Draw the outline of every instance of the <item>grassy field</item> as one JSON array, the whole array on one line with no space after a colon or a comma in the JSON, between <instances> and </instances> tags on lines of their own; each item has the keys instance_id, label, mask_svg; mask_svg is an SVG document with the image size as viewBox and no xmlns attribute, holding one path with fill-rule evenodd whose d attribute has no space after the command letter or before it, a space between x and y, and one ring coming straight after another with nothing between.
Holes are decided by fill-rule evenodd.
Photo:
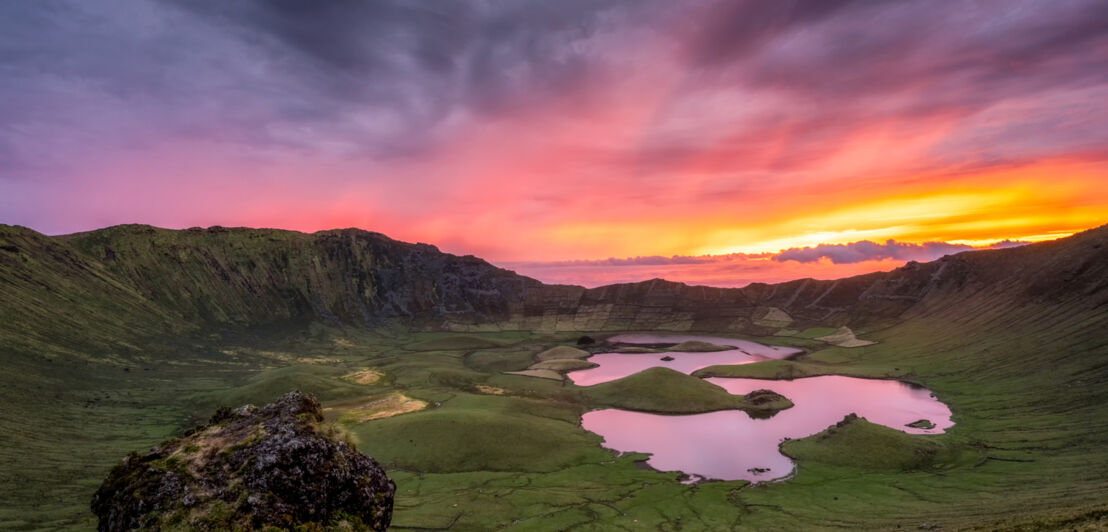
<instances>
[{"instance_id":1,"label":"grassy field","mask_svg":"<svg viewBox=\"0 0 1108 532\"><path fill-rule=\"evenodd\" d=\"M858 421L835 433L791 442L784 448L800 465L793 479L779 483L719 482L683 485L675 474L639 468L640 455L614 455L578 424L582 412L609 405L647 410L703 410L740 405L735 398L718 395L698 379L657 370L586 390L569 383L502 374L535 364L537 354L558 345L571 345L579 334L481 333L420 333L391 335L323 328L289 336L184 339L148 354L145 362L108 363L57 356L4 353L7 365L0 388L0 450L4 465L0 488L0 530L89 529L95 525L87 501L110 467L129 451L146 449L209 415L217 406L267 402L293 388L315 393L334 412L333 419L363 451L382 461L397 483L395 530L619 530L779 529L932 527L1030 530L1105 526L1108 520L1108 399L1104 337L1082 333L1106 323L1097 311L1059 325L1049 320L1050 308L1025 307L999 323L967 311L923 316L888 329L864 332L880 344L848 350L803 339L765 338L803 347L809 352L798 359L710 369L712 375L774 377L827 374L901 377L926 385L951 407L956 425L942 436L912 436ZM427 403L427 409L368 421L342 414L360 404L395 393ZM369 369L377 377L362 385L349 377Z\"/></svg>"}]
</instances>

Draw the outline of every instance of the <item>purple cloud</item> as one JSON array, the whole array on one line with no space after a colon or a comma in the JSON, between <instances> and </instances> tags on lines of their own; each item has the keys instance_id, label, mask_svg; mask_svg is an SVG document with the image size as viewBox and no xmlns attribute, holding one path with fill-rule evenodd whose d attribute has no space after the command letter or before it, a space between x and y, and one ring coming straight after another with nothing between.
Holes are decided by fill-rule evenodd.
<instances>
[{"instance_id":1,"label":"purple cloud","mask_svg":"<svg viewBox=\"0 0 1108 532\"><path fill-rule=\"evenodd\" d=\"M536 263L509 263L518 265L523 264L540 264L547 267L562 267L595 266L601 267L610 266L641 266L687 264L702 264L720 261L720 256L687 256L675 255L670 257L660 256L646 256L623 258L610 257L606 259L592 260L577 260L555 261Z\"/></svg>"},{"instance_id":2,"label":"purple cloud","mask_svg":"<svg viewBox=\"0 0 1108 532\"><path fill-rule=\"evenodd\" d=\"M510 268L539 268L548 269L597 267L595 268L691 265L734 263L744 263L752 260L763 261L770 259L777 262L794 261L804 263L816 262L825 257L835 264L852 264L868 261L891 260L908 261L931 261L946 255L967 251L1010 248L1025 245L1029 242L1005 240L978 247L944 242L906 243L891 239L882 244L867 240L843 244L822 244L814 247L792 248L775 253L748 254L744 253L692 256L681 255L665 256L645 256L591 260L578 260L527 262L504 262L500 264Z\"/></svg>"},{"instance_id":3,"label":"purple cloud","mask_svg":"<svg viewBox=\"0 0 1108 532\"><path fill-rule=\"evenodd\" d=\"M971 246L941 242L927 242L919 244L897 242L891 239L882 244L869 241L862 241L845 244L821 244L815 247L793 248L783 251L773 257L775 261L815 262L825 258L836 264L849 264L867 261L888 259L908 261L929 261L951 254L978 249L990 249L1014 247L1027 243L1008 240L999 242L983 248L976 248Z\"/></svg>"},{"instance_id":4,"label":"purple cloud","mask_svg":"<svg viewBox=\"0 0 1108 532\"><path fill-rule=\"evenodd\" d=\"M545 160L558 160L557 181L596 182L598 189L623 191L622 202L727 200L756 202L760 189L842 178L817 167L877 124L877 135L899 148L921 138L924 145L884 152L851 182L864 188L913 175L1034 162L1046 157L1103 156L1108 139L1108 39L1108 3L1094 0L872 1L588 0L496 2L327 2L168 0L147 2L46 0L0 4L0 220L55 232L89 229L106 221L153 221L142 205L92 199L81 191L102 190L102 175L161 190L180 177L156 167L124 175L119 165L181 148L198 169L243 190L286 184L240 168L283 167L310 160L313 169L281 178L297 182L289 189L332 192L312 207L343 202L351 189L379 190L422 207L402 211L414 221L443 208L441 182L467 180L443 153L463 152L468 139L502 130L499 149L481 153L484 160L512 159L515 141L566 131ZM170 198L153 210L178 211L192 223L215 223L202 208ZM404 190L405 165L416 165L430 183ZM702 178L696 193L681 197L681 182ZM892 171L881 167L902 152L913 154ZM363 167L356 174L331 171L352 161ZM538 176L549 169L537 166L510 171Z\"/></svg>"},{"instance_id":5,"label":"purple cloud","mask_svg":"<svg viewBox=\"0 0 1108 532\"><path fill-rule=\"evenodd\" d=\"M575 284L593 287L616 283L636 282L656 278L693 284L727 287L739 287L755 282L780 282L806 277L833 279L872 272L875 266L865 262L882 260L905 261L911 260L924 261L936 259L946 254L974 250L1016 247L1027 243L1007 240L981 247L976 247L940 242L919 244L901 243L890 240L883 244L865 241L839 245L827 245L786 250L778 254L747 254L739 253L723 255L615 258L596 260L501 262L497 265L546 282L560 284ZM898 264L884 264L888 270ZM821 257L831 261L820 261Z\"/></svg>"}]
</instances>

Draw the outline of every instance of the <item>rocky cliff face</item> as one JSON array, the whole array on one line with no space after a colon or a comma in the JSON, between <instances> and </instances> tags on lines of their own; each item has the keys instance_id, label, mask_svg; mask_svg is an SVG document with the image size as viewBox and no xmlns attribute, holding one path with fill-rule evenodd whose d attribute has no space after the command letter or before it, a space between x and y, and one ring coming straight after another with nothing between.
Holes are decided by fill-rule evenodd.
<instances>
[{"instance_id":1,"label":"rocky cliff face","mask_svg":"<svg viewBox=\"0 0 1108 532\"><path fill-rule=\"evenodd\" d=\"M132 454L114 468L95 495L91 504L101 531L145 529L252 530L270 526L311 530L386 530L391 520L395 486L376 461L327 434L319 425L323 418L319 403L313 397L294 392L262 408L250 406L218 412L207 426L197 427L183 437L165 443L143 455Z\"/></svg>"},{"instance_id":2,"label":"rocky cliff face","mask_svg":"<svg viewBox=\"0 0 1108 532\"><path fill-rule=\"evenodd\" d=\"M231 325L253 325L279 320L316 320L331 324L376 327L399 322L415 328L436 328L445 320L484 322L503 320L509 313L510 304L540 282L495 267L476 257L444 254L432 245L399 242L377 233L353 229L326 231L310 234L278 230L213 227L174 231L144 226L120 226L61 238L87 259L98 263L115 278L137 290L148 299L183 316L187 321Z\"/></svg>"}]
</instances>

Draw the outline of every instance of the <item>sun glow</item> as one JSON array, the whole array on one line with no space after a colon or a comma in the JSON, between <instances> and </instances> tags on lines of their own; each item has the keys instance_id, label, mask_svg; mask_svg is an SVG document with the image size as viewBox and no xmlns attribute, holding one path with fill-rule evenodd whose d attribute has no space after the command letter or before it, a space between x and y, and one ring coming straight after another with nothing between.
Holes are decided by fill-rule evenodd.
<instances>
[{"instance_id":1,"label":"sun glow","mask_svg":"<svg viewBox=\"0 0 1108 532\"><path fill-rule=\"evenodd\" d=\"M838 195L840 206L826 210L812 209L816 214L800 214L804 207L796 204L791 210L793 216L768 216L761 224L717 225L703 244L690 248L687 254L772 253L791 248L815 246L821 244L842 244L861 240L914 242L943 241L978 246L1005 240L1040 241L1068 236L1083 229L1100 225L1108 218L1105 208L1095 198L1108 193L1108 180L1100 179L1106 172L1100 164L1046 164L1035 167L974 175L971 186L961 179L945 183L937 179L902 187L899 193L889 195L887 190L870 191L871 197Z\"/></svg>"},{"instance_id":2,"label":"sun glow","mask_svg":"<svg viewBox=\"0 0 1108 532\"><path fill-rule=\"evenodd\" d=\"M786 220L770 230L788 236L759 240L756 235L764 228L752 230L746 227L717 230L714 240L746 243L716 247L711 246L695 249L696 254L755 253L777 252L785 249L823 244L840 244L865 240L903 239L907 236L918 238L931 232L931 228L947 224L951 221L998 212L1003 206L1011 206L1026 196L1021 189L989 192L942 193L924 197L903 197L866 202L812 216L806 216ZM839 229L812 231L816 228ZM1021 219L1019 225L1029 222Z\"/></svg>"}]
</instances>

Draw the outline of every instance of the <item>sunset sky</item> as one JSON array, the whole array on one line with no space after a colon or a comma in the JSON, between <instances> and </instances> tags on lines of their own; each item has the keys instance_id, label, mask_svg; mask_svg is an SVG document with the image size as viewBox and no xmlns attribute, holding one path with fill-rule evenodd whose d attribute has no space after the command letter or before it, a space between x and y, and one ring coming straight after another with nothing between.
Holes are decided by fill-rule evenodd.
<instances>
[{"instance_id":1,"label":"sunset sky","mask_svg":"<svg viewBox=\"0 0 1108 532\"><path fill-rule=\"evenodd\" d=\"M838 278L977 247L1052 239L1108 222L1108 1L889 1L560 1L387 2L18 0L0 3L0 221L57 235L128 222L175 228L217 225L285 228L306 231L355 226L485 259L547 281L593 285L658 277L723 286L806 277Z\"/></svg>"}]
</instances>

